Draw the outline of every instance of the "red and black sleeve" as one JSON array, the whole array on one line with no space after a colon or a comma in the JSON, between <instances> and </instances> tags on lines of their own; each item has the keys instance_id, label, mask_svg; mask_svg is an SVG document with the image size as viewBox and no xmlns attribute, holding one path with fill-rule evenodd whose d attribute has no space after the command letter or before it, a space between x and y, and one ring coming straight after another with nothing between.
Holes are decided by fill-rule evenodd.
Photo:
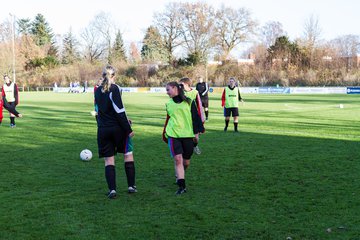
<instances>
[{"instance_id":1,"label":"red and black sleeve","mask_svg":"<svg viewBox=\"0 0 360 240\"><path fill-rule=\"evenodd\" d=\"M14 82L14 93L15 101L15 105L16 107L19 103L19 99L18 88L16 84Z\"/></svg>"},{"instance_id":2,"label":"red and black sleeve","mask_svg":"<svg viewBox=\"0 0 360 240\"><path fill-rule=\"evenodd\" d=\"M225 90L224 88L222 95L222 99L221 97L222 101L222 105L220 106L224 107L225 105L225 99L226 101L225 96Z\"/></svg>"}]
</instances>

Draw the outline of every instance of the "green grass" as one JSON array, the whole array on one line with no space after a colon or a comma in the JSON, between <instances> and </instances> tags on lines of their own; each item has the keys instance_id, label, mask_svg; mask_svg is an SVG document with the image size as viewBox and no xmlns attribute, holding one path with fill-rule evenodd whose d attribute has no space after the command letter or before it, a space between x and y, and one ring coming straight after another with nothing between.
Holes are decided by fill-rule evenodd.
<instances>
[{"instance_id":1,"label":"green grass","mask_svg":"<svg viewBox=\"0 0 360 240\"><path fill-rule=\"evenodd\" d=\"M0 128L1 137L0 152L0 200L1 204L0 225L0 239L212 239L322 239L359 239L360 228L359 205L360 183L360 96L352 95L245 95L246 103L240 107L240 134L233 134L231 121L228 133L222 132L224 123L219 95L213 96L210 103L210 120L206 125L206 134L202 135L200 145L203 153L193 158L187 174L188 193L179 197L175 196L174 169L167 146L160 138L165 117L164 103L169 99L166 95L124 93L123 97L129 116L133 121L138 193L133 195L126 194L126 181L122 161L117 158L117 179L120 196L115 200L107 200L103 161L97 158L96 123L89 113L93 107L93 95L86 94L22 93L18 110L25 115L23 119L17 119L17 127L10 130L7 112ZM88 147L96 156L89 162L80 161L79 152ZM338 104L345 104L341 110Z\"/></svg>"}]
</instances>

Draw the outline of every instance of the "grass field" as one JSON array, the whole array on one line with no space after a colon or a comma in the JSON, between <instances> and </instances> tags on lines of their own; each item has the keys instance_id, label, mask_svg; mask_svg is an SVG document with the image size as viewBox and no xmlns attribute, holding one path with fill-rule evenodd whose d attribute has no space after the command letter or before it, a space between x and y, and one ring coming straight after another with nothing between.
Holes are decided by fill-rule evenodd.
<instances>
[{"instance_id":1,"label":"grass field","mask_svg":"<svg viewBox=\"0 0 360 240\"><path fill-rule=\"evenodd\" d=\"M124 93L123 98L129 117L133 122L138 194L128 195L123 163L117 157L117 178L119 197L114 200L108 200L105 195L107 191L104 176L103 160L97 159L96 123L89 113L93 107L93 94L60 94L44 93L21 93L21 101L18 110L24 115L24 119L17 119L17 127L10 130L7 112L0 128L0 164L1 168L0 181L0 239L208 239L360 239L360 95L244 95L246 103L240 107L240 134L233 134L231 122L228 133L223 132L224 121L221 112L219 94L210 99L210 120L206 125L207 132L201 138L202 155L193 156L191 165L186 174L188 193L175 197L174 168L167 146L160 138L165 117L164 103L169 99L166 95L132 93ZM80 161L79 152L88 147L96 156L89 162Z\"/></svg>"}]
</instances>

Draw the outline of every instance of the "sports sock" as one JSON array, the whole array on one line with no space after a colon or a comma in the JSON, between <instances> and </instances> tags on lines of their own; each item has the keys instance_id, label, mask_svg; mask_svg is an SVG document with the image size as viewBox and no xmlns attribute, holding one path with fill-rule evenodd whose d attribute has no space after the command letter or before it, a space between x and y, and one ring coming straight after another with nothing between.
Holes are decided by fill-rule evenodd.
<instances>
[{"instance_id":1,"label":"sports sock","mask_svg":"<svg viewBox=\"0 0 360 240\"><path fill-rule=\"evenodd\" d=\"M234 131L238 131L238 122L234 122Z\"/></svg>"},{"instance_id":2,"label":"sports sock","mask_svg":"<svg viewBox=\"0 0 360 240\"><path fill-rule=\"evenodd\" d=\"M15 125L15 117L10 117L11 124Z\"/></svg>"},{"instance_id":3,"label":"sports sock","mask_svg":"<svg viewBox=\"0 0 360 240\"><path fill-rule=\"evenodd\" d=\"M113 165L108 165L106 166L105 167L105 176L108 186L109 190L116 190L116 177L115 166Z\"/></svg>"},{"instance_id":4,"label":"sports sock","mask_svg":"<svg viewBox=\"0 0 360 240\"><path fill-rule=\"evenodd\" d=\"M125 162L125 171L127 178L127 182L129 187L131 186L135 186L135 166L133 161L129 162Z\"/></svg>"},{"instance_id":5,"label":"sports sock","mask_svg":"<svg viewBox=\"0 0 360 240\"><path fill-rule=\"evenodd\" d=\"M207 118L208 120L208 115L209 111L205 111L206 120Z\"/></svg>"},{"instance_id":6,"label":"sports sock","mask_svg":"<svg viewBox=\"0 0 360 240\"><path fill-rule=\"evenodd\" d=\"M185 179L178 179L177 182L178 186L183 189L185 189L186 188Z\"/></svg>"},{"instance_id":7,"label":"sports sock","mask_svg":"<svg viewBox=\"0 0 360 240\"><path fill-rule=\"evenodd\" d=\"M228 127L229 123L230 120L225 120L225 129L229 128Z\"/></svg>"}]
</instances>

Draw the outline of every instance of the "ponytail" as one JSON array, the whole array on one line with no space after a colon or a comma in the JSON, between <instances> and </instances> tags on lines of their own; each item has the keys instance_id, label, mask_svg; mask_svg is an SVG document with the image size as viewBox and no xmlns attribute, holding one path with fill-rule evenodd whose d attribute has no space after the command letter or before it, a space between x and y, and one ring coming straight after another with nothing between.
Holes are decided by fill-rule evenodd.
<instances>
[{"instance_id":1,"label":"ponytail","mask_svg":"<svg viewBox=\"0 0 360 240\"><path fill-rule=\"evenodd\" d=\"M172 82L167 83L168 86L175 87L178 89L178 96L179 96L181 100L185 101L189 104L191 103L191 99L190 99L185 96L184 87L182 84L178 84L178 83L174 81Z\"/></svg>"},{"instance_id":2,"label":"ponytail","mask_svg":"<svg viewBox=\"0 0 360 240\"><path fill-rule=\"evenodd\" d=\"M111 66L109 65L105 67L102 73L103 80L101 84L102 88L102 92L104 93L109 91L111 85L110 78L113 78L115 75L115 69Z\"/></svg>"}]
</instances>

